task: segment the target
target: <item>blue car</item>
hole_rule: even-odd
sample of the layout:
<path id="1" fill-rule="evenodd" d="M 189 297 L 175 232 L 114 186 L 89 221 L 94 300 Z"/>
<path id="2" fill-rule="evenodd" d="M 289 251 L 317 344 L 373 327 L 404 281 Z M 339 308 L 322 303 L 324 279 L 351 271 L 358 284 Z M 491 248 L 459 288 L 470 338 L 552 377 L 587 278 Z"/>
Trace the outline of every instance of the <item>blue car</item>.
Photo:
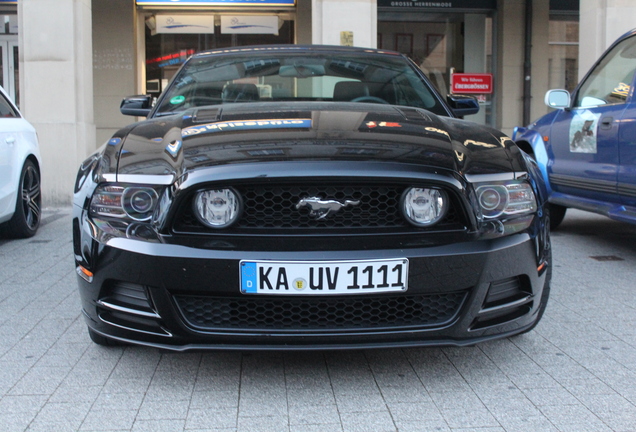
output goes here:
<path id="1" fill-rule="evenodd" d="M 526 128 L 516 128 L 513 137 L 519 147 L 534 157 L 538 164 L 546 181 L 549 194 L 551 225 L 553 229 L 559 225 L 570 207 L 601 214 L 622 222 L 636 223 L 636 97 L 633 92 L 636 66 L 636 28 L 615 41 L 593 66 L 571 95 L 565 90 L 549 90 L 545 97 L 546 104 L 555 110 L 544 116 Z"/>

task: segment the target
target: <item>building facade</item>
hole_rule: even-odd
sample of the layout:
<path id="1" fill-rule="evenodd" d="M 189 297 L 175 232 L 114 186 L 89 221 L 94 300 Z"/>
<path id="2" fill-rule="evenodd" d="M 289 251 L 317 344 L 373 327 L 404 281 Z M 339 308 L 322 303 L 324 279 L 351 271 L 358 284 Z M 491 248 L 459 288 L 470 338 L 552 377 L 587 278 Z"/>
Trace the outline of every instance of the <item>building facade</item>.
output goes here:
<path id="1" fill-rule="evenodd" d="M 483 73 L 492 75 L 492 91 L 477 95 L 483 109 L 469 120 L 491 125 L 510 133 L 513 127 L 526 123 L 548 112 L 543 102 L 544 91 L 554 87 L 574 88 L 581 68 L 584 72 L 609 44 L 633 25 L 628 18 L 636 9 L 630 0 L 587 0 L 581 4 L 575 0 L 195 0 L 0 0 L 0 14 L 5 14 L 5 34 L 0 33 L 0 79 L 38 131 L 44 163 L 42 170 L 43 199 L 46 205 L 69 204 L 77 166 L 119 128 L 136 120 L 119 114 L 120 99 L 131 94 L 159 94 L 184 60 L 195 51 L 258 44 L 344 44 L 401 51 L 412 58 L 444 94 L 450 91 L 452 73 Z M 579 40 L 585 49 L 579 50 Z"/>

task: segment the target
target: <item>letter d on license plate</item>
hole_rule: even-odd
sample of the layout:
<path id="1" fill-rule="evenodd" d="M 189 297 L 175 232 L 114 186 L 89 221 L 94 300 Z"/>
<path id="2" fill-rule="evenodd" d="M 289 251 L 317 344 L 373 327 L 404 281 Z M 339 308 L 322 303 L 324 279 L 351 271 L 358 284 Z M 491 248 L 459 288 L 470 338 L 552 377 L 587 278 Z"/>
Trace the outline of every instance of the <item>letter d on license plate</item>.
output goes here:
<path id="1" fill-rule="evenodd" d="M 366 294 L 374 294 L 384 292 L 398 292 L 407 290 L 408 272 L 408 259 L 404 258 L 384 260 L 344 261 L 240 261 L 240 270 L 241 292 L 246 294 L 293 295 Z"/>

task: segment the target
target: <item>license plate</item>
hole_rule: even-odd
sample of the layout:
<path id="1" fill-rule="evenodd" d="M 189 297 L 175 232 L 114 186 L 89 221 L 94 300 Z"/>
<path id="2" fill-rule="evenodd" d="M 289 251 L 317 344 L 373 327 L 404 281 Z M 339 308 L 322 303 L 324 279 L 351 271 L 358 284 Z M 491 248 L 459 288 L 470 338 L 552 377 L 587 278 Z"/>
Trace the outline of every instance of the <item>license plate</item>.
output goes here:
<path id="1" fill-rule="evenodd" d="M 399 292 L 407 290 L 408 272 L 408 258 L 401 259 L 352 261 L 240 261 L 241 292 L 246 294 L 317 295 L 350 294 L 373 294 L 385 292 Z"/>

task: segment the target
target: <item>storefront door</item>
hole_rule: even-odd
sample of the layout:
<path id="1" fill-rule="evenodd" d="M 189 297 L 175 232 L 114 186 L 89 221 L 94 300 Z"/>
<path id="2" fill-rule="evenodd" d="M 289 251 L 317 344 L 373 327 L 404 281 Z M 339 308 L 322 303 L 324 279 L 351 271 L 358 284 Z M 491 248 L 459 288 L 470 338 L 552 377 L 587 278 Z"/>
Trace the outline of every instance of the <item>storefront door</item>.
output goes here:
<path id="1" fill-rule="evenodd" d="M 492 74 L 495 69 L 493 56 L 494 36 L 494 17 L 496 2 L 491 0 L 457 0 L 438 2 L 419 0 L 408 1 L 378 0 L 377 48 L 397 51 L 410 57 L 428 77 L 432 83 L 443 96 L 454 92 L 451 87 L 451 74 L 456 73 Z M 479 100 L 481 108 L 478 114 L 466 118 L 472 121 L 493 126 L 496 124 L 494 105 L 495 94 L 491 93 L 478 94 L 473 91 L 469 92 Z"/>
<path id="2" fill-rule="evenodd" d="M 18 43 L 17 36 L 6 36 L 0 37 L 0 84 L 15 103 L 19 106 L 19 66 Z"/>

